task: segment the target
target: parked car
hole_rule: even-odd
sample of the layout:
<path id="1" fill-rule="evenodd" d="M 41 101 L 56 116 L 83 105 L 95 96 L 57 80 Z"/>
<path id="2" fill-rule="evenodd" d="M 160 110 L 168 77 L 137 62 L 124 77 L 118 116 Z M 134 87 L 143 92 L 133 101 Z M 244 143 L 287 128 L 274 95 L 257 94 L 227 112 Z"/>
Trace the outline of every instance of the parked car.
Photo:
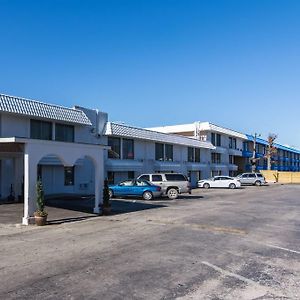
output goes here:
<path id="1" fill-rule="evenodd" d="M 178 196 L 178 194 L 185 193 L 190 193 L 191 195 L 191 185 L 189 181 L 185 175 L 178 173 L 156 173 L 154 174 L 143 174 L 138 177 L 138 179 L 141 179 L 146 180 L 156 185 L 157 185 L 161 186 L 163 194 L 163 195 L 167 195 L 170 199 L 176 199 Z"/>
<path id="2" fill-rule="evenodd" d="M 162 190 L 160 186 L 158 186 L 151 184 L 151 183 L 144 180 L 125 180 L 127 181 L 123 181 L 116 185 L 109 185 L 109 192 L 110 198 L 117 196 L 121 196 L 126 197 L 124 196 L 137 197 L 141 197 L 145 200 L 150 200 L 156 197 L 160 197 L 162 194 Z"/>
<path id="3" fill-rule="evenodd" d="M 240 181 L 242 185 L 254 185 L 261 186 L 262 184 L 266 184 L 266 180 L 264 176 L 260 173 L 245 173 L 238 175 L 236 178 Z"/>
<path id="4" fill-rule="evenodd" d="M 241 182 L 238 179 L 226 176 L 216 176 L 211 178 L 198 181 L 198 187 L 209 189 L 207 188 L 226 188 L 233 189 L 238 188 L 241 186 Z"/>

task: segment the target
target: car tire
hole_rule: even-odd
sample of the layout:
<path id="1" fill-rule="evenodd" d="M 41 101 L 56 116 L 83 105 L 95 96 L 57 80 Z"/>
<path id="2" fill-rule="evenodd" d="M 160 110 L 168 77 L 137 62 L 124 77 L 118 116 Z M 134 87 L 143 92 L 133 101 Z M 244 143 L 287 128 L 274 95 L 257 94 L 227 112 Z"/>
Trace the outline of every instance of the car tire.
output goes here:
<path id="1" fill-rule="evenodd" d="M 110 189 L 109 190 L 109 197 L 110 199 L 114 197 L 113 191 Z"/>
<path id="2" fill-rule="evenodd" d="M 203 184 L 203 188 L 208 189 L 210 188 L 210 185 L 208 183 L 204 183 L 206 184 Z"/>
<path id="3" fill-rule="evenodd" d="M 261 181 L 257 180 L 257 182 L 256 180 L 254 184 L 256 185 L 254 186 L 261 186 L 262 185 Z"/>
<path id="4" fill-rule="evenodd" d="M 147 200 L 148 201 L 153 199 L 153 194 L 149 191 L 145 191 L 142 196 L 144 200 Z"/>
<path id="5" fill-rule="evenodd" d="M 170 188 L 167 192 L 167 195 L 169 199 L 176 199 L 178 196 L 178 190 L 174 188 Z"/>
<path id="6" fill-rule="evenodd" d="M 237 186 L 233 183 L 232 183 L 230 184 L 229 185 L 229 189 L 235 189 L 236 187 Z"/>

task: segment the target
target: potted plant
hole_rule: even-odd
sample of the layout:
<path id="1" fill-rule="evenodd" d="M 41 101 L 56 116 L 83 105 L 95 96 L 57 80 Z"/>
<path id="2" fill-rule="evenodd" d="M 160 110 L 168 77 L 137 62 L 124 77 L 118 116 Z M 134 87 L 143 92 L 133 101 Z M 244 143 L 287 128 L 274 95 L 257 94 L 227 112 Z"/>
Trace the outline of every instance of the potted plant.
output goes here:
<path id="1" fill-rule="evenodd" d="M 102 211 L 103 215 L 107 215 L 110 214 L 111 210 L 110 196 L 109 193 L 108 181 L 106 178 L 104 181 L 103 196 Z"/>
<path id="2" fill-rule="evenodd" d="M 36 201 L 37 205 L 37 209 L 34 214 L 35 220 L 35 224 L 38 226 L 42 226 L 46 225 L 47 221 L 47 213 L 44 209 L 45 205 L 44 194 L 42 183 L 40 179 L 37 182 L 36 188 L 37 192 L 37 196 Z"/>

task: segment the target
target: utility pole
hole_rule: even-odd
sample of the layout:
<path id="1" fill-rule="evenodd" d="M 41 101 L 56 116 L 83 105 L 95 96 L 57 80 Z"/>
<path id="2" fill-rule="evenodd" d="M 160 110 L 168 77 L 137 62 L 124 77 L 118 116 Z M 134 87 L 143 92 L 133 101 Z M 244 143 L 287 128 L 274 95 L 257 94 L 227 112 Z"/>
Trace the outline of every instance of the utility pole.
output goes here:
<path id="1" fill-rule="evenodd" d="M 253 147 L 253 152 L 251 160 L 252 168 L 252 170 L 253 174 L 256 170 L 256 163 L 259 159 L 260 158 L 256 158 L 256 143 L 257 137 L 260 137 L 261 135 L 256 133 L 254 134 Z"/>

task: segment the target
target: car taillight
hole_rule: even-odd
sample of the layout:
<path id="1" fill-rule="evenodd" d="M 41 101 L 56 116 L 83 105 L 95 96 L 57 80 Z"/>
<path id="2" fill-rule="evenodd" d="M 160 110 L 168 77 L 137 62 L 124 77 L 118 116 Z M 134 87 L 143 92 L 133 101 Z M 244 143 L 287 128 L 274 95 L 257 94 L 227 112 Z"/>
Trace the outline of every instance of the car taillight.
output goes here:
<path id="1" fill-rule="evenodd" d="M 161 191 L 161 187 L 156 187 L 157 192 L 158 191 Z"/>

